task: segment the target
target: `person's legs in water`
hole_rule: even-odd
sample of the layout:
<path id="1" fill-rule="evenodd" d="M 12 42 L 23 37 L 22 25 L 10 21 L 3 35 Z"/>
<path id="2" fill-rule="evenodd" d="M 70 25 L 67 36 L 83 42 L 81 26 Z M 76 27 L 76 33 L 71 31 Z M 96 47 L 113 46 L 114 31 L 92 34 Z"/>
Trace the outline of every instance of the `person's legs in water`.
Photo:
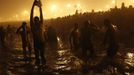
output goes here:
<path id="1" fill-rule="evenodd" d="M 83 60 L 84 62 L 85 56 L 85 49 L 82 45 L 82 49 L 81 60 Z"/>
<path id="2" fill-rule="evenodd" d="M 94 49 L 91 43 L 88 48 L 89 52 L 89 58 L 93 58 L 92 59 L 96 56 L 95 55 Z"/>
<path id="3" fill-rule="evenodd" d="M 36 42 L 34 42 L 34 49 L 35 53 L 34 51 L 35 55 L 35 65 L 40 65 L 40 57 L 39 59 L 40 55 L 39 57 L 40 53 L 39 55 L 38 43 Z"/>
<path id="4" fill-rule="evenodd" d="M 51 57 L 53 58 L 51 59 L 55 59 L 54 60 L 58 58 L 58 54 L 57 50 L 58 48 L 57 43 L 53 42 L 52 41 L 50 47 L 51 47 L 50 51 L 51 49 L 51 54 L 55 55 Z"/>
<path id="5" fill-rule="evenodd" d="M 112 66 L 117 68 L 117 71 L 123 75 L 127 75 L 125 73 L 125 66 L 123 64 L 119 63 L 113 59 L 113 61 L 111 63 Z"/>
<path id="6" fill-rule="evenodd" d="M 32 50 L 30 42 L 28 42 L 28 52 L 29 58 L 31 61 Z"/>
<path id="7" fill-rule="evenodd" d="M 35 65 L 40 65 L 40 61 L 39 54 L 39 50 L 37 49 L 35 49 Z"/>
<path id="8" fill-rule="evenodd" d="M 96 65 L 93 69 L 95 72 L 100 72 L 108 67 L 108 65 L 110 65 L 116 67 L 116 64 L 114 60 L 114 56 L 115 56 L 117 52 L 118 51 L 113 49 L 117 49 L 113 47 L 109 47 L 107 50 L 107 56 L 104 58 L 103 59 L 100 63 Z M 120 68 L 122 67 L 120 66 L 119 66 Z"/>
<path id="9" fill-rule="evenodd" d="M 107 57 L 104 58 L 100 61 L 101 62 L 91 68 L 95 73 L 97 73 L 101 72 L 108 67 L 108 64 L 109 66 L 111 62 L 108 60 L 111 60 Z"/>
<path id="10" fill-rule="evenodd" d="M 83 48 L 83 50 L 84 62 L 88 63 L 88 61 L 90 57 L 90 52 L 91 54 L 90 47 L 87 45 L 86 44 Z"/>
<path id="11" fill-rule="evenodd" d="M 117 61 L 118 60 L 114 60 L 116 59 L 114 58 L 117 53 L 118 47 L 119 46 L 111 46 L 110 48 L 109 46 L 109 51 L 107 52 L 108 54 L 107 53 L 108 56 L 111 60 L 111 64 L 112 66 L 117 68 L 117 69 L 122 75 L 126 75 L 125 72 L 125 66 Z"/>
<path id="12" fill-rule="evenodd" d="M 42 65 L 46 65 L 46 60 L 44 54 L 44 50 L 40 50 L 40 54 L 41 60 Z"/>
<path id="13" fill-rule="evenodd" d="M 43 65 L 43 64 L 46 64 L 46 61 L 44 56 L 44 51 L 45 49 L 44 49 L 44 43 L 39 41 L 37 43 L 36 47 L 37 47 L 38 53 L 36 54 L 38 57 L 36 59 L 38 64 L 39 63 L 39 65 Z M 36 52 L 37 52 L 37 51 Z M 37 55 L 38 54 L 38 55 Z"/>
<path id="14" fill-rule="evenodd" d="M 41 61 L 42 65 L 46 65 L 46 60 L 44 54 L 45 49 L 44 45 L 45 47 L 44 43 L 41 43 L 40 46 L 40 53 Z"/>
<path id="15" fill-rule="evenodd" d="M 27 60 L 27 54 L 26 49 L 26 45 L 23 44 L 22 46 L 23 48 L 23 59 L 25 62 L 26 64 Z"/>
<path id="16" fill-rule="evenodd" d="M 117 54 L 118 48 L 119 47 L 115 46 L 111 45 L 113 46 L 109 46 L 107 50 L 107 57 L 114 58 L 115 55 Z"/>
<path id="17" fill-rule="evenodd" d="M 88 55 L 88 51 L 87 47 L 84 46 L 82 49 L 82 59 L 84 62 L 84 64 L 82 66 L 82 73 L 88 73 L 88 59 L 89 59 Z"/>
<path id="18" fill-rule="evenodd" d="M 79 49 L 80 50 L 79 44 L 75 42 L 73 44 L 74 47 L 72 51 L 75 56 L 79 58 L 81 57 L 79 51 L 80 53 Z"/>

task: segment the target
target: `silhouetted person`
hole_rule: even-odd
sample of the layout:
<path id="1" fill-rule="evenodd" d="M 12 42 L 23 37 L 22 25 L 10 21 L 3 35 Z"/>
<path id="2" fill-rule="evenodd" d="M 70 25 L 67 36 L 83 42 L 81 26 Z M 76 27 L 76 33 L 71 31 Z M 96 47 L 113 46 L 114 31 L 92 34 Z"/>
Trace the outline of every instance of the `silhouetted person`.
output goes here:
<path id="1" fill-rule="evenodd" d="M 93 45 L 91 39 L 91 35 L 92 37 L 91 32 L 90 25 L 87 20 L 84 24 L 84 25 L 81 30 L 81 41 L 82 51 L 84 58 L 85 62 L 86 61 L 90 58 L 93 57 L 94 53 L 94 50 Z"/>
<path id="2" fill-rule="evenodd" d="M 58 50 L 58 43 L 56 30 L 51 26 L 48 26 L 46 29 L 46 38 L 47 46 L 49 50 L 50 54 L 53 54 L 52 58 L 53 60 L 57 59 L 58 55 L 57 48 Z"/>
<path id="3" fill-rule="evenodd" d="M 30 40 L 29 35 L 29 31 L 27 25 L 26 21 L 25 23 L 24 21 L 21 26 L 18 28 L 16 33 L 21 35 L 22 45 L 23 50 L 23 54 L 25 62 L 26 62 L 28 61 L 26 60 L 31 58 L 31 53 L 32 49 L 31 48 L 30 42 L 29 38 Z"/>
<path id="4" fill-rule="evenodd" d="M 33 36 L 34 45 L 35 57 L 36 61 L 35 59 L 35 64 L 38 65 L 42 64 L 42 65 L 46 64 L 46 61 L 44 55 L 44 49 L 45 51 L 44 47 L 45 45 L 43 44 L 45 44 L 44 40 L 45 42 L 44 38 L 43 25 L 43 16 L 42 12 L 41 3 L 40 1 L 35 0 L 31 10 L 30 22 L 32 34 Z M 39 7 L 40 15 L 40 17 L 35 16 L 37 17 L 33 17 L 34 13 L 33 14 L 34 10 L 34 7 L 37 6 Z"/>
<path id="5" fill-rule="evenodd" d="M 3 26 L 0 26 L 0 45 L 2 48 L 6 47 L 6 41 L 5 43 L 6 35 L 6 31 Z"/>
<path id="6" fill-rule="evenodd" d="M 9 60 L 10 54 L 9 56 L 10 51 L 9 53 L 10 50 L 7 48 L 6 39 L 6 28 L 5 30 L 4 26 L 0 26 L 0 61 L 1 67 L 0 65 L 1 70 L 0 74 L 3 75 L 9 75 L 7 74 L 8 68 L 8 64 L 10 63 L 6 61 L 11 61 Z"/>
<path id="7" fill-rule="evenodd" d="M 104 46 L 107 46 L 107 57 L 113 58 L 117 53 L 118 49 L 118 44 L 115 37 L 115 31 L 111 23 L 107 18 L 105 21 L 104 19 L 104 24 L 106 28 L 106 31 L 103 43 Z"/>
<path id="8" fill-rule="evenodd" d="M 80 31 L 77 23 L 75 23 L 74 26 L 73 30 L 71 32 L 69 37 L 69 41 L 71 48 L 72 49 L 74 54 L 78 51 L 79 48 L 80 50 Z"/>
<path id="9" fill-rule="evenodd" d="M 57 49 L 57 47 L 58 43 L 56 30 L 51 26 L 49 26 L 46 31 L 46 36 L 47 38 L 46 39 L 49 46 L 50 47 L 53 49 Z"/>
<path id="10" fill-rule="evenodd" d="M 88 62 L 89 58 L 93 58 L 94 56 L 94 50 L 93 45 L 91 41 L 91 35 L 92 37 L 91 32 L 91 30 L 90 25 L 88 21 L 85 21 L 83 26 L 81 30 L 81 40 L 82 54 L 82 60 L 83 60 L 85 64 L 83 66 L 82 72 L 85 73 L 89 72 L 88 71 Z"/>
<path id="11" fill-rule="evenodd" d="M 106 30 L 105 37 L 103 43 L 104 46 L 107 46 L 107 52 L 105 53 L 107 53 L 106 57 L 104 57 L 100 63 L 95 66 L 94 67 L 94 71 L 99 72 L 97 71 L 101 72 L 104 68 L 105 69 L 110 65 L 117 68 L 118 72 L 119 72 L 123 75 L 127 75 L 125 73 L 125 66 L 122 64 L 121 64 L 116 60 L 115 55 L 117 54 L 118 48 L 118 43 L 116 41 L 115 35 L 115 31 L 110 21 L 111 20 L 106 19 L 104 20 L 104 24 L 106 28 Z"/>

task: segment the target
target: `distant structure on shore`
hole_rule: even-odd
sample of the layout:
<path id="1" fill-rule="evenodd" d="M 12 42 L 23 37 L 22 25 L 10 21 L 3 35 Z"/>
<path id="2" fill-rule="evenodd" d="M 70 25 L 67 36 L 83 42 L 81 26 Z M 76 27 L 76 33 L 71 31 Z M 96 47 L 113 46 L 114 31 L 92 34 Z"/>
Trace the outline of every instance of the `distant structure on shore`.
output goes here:
<path id="1" fill-rule="evenodd" d="M 116 11 L 123 11 L 121 10 L 126 11 L 132 10 L 131 11 L 133 10 L 134 12 L 134 8 L 133 5 L 129 5 L 128 7 L 124 5 L 126 4 L 124 2 L 122 3 L 120 8 L 116 7 L 118 6 L 116 4 L 114 8 L 111 8 L 107 11 L 100 10 L 96 11 L 93 9 L 90 13 L 94 13 L 103 12 Z M 82 14 L 81 10 L 76 10 L 75 13 L 75 15 Z M 83 12 L 85 13 L 89 13 L 90 12 Z"/>
<path id="2" fill-rule="evenodd" d="M 110 8 L 111 12 L 113 10 L 124 10 L 122 11 L 126 10 L 124 11 L 131 10 L 133 9 L 134 11 L 134 9 L 133 5 L 129 5 L 129 7 L 126 7 L 124 1 L 121 6 L 121 8 L 118 8 L 116 5 L 115 8 Z"/>

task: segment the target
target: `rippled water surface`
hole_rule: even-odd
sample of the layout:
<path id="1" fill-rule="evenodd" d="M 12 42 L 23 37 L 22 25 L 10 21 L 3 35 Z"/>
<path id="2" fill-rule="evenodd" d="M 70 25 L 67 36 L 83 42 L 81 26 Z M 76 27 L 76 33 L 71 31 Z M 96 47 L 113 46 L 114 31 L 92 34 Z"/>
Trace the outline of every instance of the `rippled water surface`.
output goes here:
<path id="1" fill-rule="evenodd" d="M 47 65 L 49 66 L 44 72 L 43 70 L 41 71 L 37 70 L 35 65 L 34 64 L 34 55 L 32 55 L 33 59 L 32 58 L 32 63 L 26 64 L 24 63 L 22 54 L 22 49 L 21 51 L 20 47 L 16 48 L 15 53 L 12 54 L 11 61 L 8 62 L 9 67 L 7 72 L 8 72 L 9 75 L 29 75 L 27 74 L 36 75 L 48 75 L 46 74 L 51 75 L 51 74 L 54 75 L 84 75 L 81 73 L 81 69 L 82 67 L 83 61 L 74 56 L 70 49 L 68 48 L 69 49 L 64 49 L 63 46 L 64 46 L 61 40 L 58 38 L 59 43 L 59 47 L 58 50 L 53 50 L 56 52 L 52 53 L 49 49 L 47 49 L 45 54 L 47 61 Z M 134 53 L 128 51 L 127 53 L 121 56 L 117 56 L 117 57 L 121 63 L 125 65 L 125 64 L 129 64 L 130 66 L 134 66 Z M 119 73 L 118 72 L 116 67 L 108 66 L 108 68 L 104 69 L 103 73 L 99 73 L 95 74 L 92 70 L 90 71 L 89 72 L 87 75 L 94 75 L 92 74 L 97 75 L 123 75 Z M 92 65 L 93 65 L 100 62 L 100 61 L 103 57 L 106 54 L 103 52 L 99 52 L 101 53 L 98 53 L 96 57 L 94 58 L 96 59 L 90 60 L 89 59 L 89 64 Z M 134 69 L 132 69 L 133 71 L 129 72 L 126 72 L 126 75 L 134 75 L 134 70 Z M 127 65 L 126 68 L 129 68 Z"/>

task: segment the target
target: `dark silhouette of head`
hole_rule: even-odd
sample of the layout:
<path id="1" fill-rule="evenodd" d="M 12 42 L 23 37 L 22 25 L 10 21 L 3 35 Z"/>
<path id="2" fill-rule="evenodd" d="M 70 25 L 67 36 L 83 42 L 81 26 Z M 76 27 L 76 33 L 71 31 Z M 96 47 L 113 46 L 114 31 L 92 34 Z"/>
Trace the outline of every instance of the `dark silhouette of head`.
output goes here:
<path id="1" fill-rule="evenodd" d="M 36 24 L 39 23 L 39 18 L 40 17 L 36 16 L 34 17 L 34 21 Z"/>
<path id="2" fill-rule="evenodd" d="M 111 27 L 112 26 L 111 23 L 109 19 L 105 19 L 104 21 L 104 25 L 107 27 Z"/>
<path id="3" fill-rule="evenodd" d="M 24 27 L 28 24 L 25 22 L 26 21 L 22 22 L 22 26 Z"/>

